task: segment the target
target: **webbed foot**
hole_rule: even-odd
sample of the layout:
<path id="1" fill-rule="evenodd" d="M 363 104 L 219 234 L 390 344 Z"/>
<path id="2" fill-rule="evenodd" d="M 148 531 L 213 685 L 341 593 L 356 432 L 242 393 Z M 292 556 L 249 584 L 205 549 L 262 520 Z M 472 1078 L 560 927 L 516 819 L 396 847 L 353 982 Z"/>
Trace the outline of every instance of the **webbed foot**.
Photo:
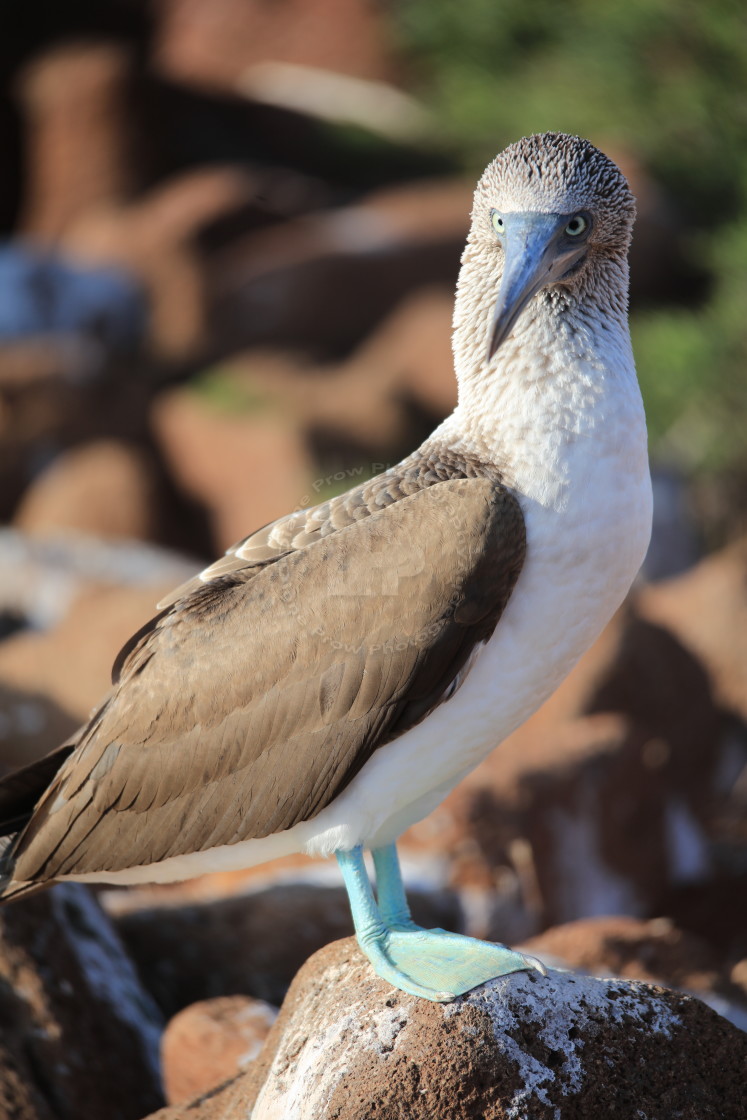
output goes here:
<path id="1" fill-rule="evenodd" d="M 409 912 L 394 844 L 373 851 L 377 875 L 378 903 L 375 898 L 364 866 L 361 848 L 336 853 L 348 891 L 358 942 L 377 974 L 399 989 L 435 1002 L 448 1002 L 495 977 L 526 969 L 545 971 L 540 962 L 499 944 L 488 942 L 439 929 L 424 929 L 414 923 Z"/>

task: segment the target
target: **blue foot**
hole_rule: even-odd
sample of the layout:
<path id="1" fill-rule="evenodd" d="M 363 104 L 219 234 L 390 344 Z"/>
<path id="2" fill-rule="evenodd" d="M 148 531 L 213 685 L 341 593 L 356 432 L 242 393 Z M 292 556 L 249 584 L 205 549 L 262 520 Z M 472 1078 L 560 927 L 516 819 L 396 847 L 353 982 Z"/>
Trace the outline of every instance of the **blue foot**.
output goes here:
<path id="1" fill-rule="evenodd" d="M 359 943 L 378 974 L 403 991 L 437 1002 L 447 1002 L 500 975 L 538 967 L 539 963 L 503 946 L 437 929 L 389 930 L 383 937 Z"/>
<path id="2" fill-rule="evenodd" d="M 377 973 L 398 989 L 435 1002 L 448 1002 L 495 977 L 517 971 L 535 968 L 544 973 L 544 968 L 539 962 L 502 946 L 438 929 L 425 930 L 415 924 L 409 913 L 394 845 L 373 851 L 377 874 L 379 904 L 375 900 L 364 866 L 361 848 L 337 854 L 349 894 L 358 942 Z"/>

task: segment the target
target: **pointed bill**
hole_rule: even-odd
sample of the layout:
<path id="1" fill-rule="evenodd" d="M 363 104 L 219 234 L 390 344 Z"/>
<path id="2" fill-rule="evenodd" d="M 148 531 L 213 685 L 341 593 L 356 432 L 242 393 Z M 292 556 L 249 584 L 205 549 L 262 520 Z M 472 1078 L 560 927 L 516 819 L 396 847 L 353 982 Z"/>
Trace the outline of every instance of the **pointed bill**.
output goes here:
<path id="1" fill-rule="evenodd" d="M 571 240 L 564 232 L 570 215 L 529 212 L 515 212 L 503 215 L 505 226 L 503 275 L 491 329 L 488 360 L 492 359 L 501 344 L 508 336 L 522 311 L 534 294 L 542 288 L 561 279 L 587 250 L 585 239 L 579 243 Z"/>

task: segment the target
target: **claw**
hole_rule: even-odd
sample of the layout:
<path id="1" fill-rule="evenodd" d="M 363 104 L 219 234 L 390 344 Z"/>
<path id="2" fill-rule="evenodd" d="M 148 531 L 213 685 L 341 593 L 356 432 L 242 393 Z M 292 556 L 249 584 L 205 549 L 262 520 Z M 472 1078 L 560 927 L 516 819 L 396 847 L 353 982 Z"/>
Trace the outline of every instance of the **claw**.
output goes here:
<path id="1" fill-rule="evenodd" d="M 546 966 L 537 958 L 531 955 L 522 954 L 524 960 L 528 968 L 532 968 L 538 971 L 542 976 L 547 977 L 548 974 Z"/>

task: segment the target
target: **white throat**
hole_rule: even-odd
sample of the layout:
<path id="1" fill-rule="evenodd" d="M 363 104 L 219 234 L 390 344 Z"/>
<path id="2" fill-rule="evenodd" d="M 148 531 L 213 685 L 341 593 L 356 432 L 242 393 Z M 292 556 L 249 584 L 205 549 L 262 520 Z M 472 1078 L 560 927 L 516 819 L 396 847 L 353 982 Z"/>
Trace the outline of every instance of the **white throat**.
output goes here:
<path id="1" fill-rule="evenodd" d="M 525 502 L 557 510 L 564 509 L 577 476 L 593 470 L 594 459 L 609 460 L 619 450 L 632 468 L 647 472 L 645 417 L 635 372 L 625 309 L 627 270 L 616 261 L 605 284 L 597 282 L 597 297 L 575 304 L 541 291 L 523 311 L 513 331 L 489 364 L 486 359 L 487 339 L 500 276 L 491 276 L 478 250 L 472 255 L 468 244 L 460 277 L 454 321 L 454 348 L 459 394 L 458 406 L 434 436 L 495 462 L 505 481 Z"/>

